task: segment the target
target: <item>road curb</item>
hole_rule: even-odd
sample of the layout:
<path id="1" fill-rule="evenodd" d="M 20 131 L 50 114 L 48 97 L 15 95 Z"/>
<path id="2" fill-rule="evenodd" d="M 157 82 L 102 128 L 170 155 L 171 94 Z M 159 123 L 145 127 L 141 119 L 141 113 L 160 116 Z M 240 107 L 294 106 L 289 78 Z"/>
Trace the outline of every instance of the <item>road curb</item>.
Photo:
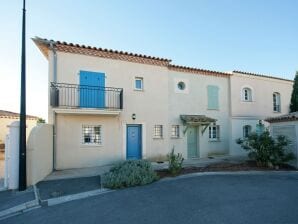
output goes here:
<path id="1" fill-rule="evenodd" d="M 199 172 L 182 175 L 174 177 L 167 177 L 160 180 L 158 181 L 160 182 L 176 180 L 202 176 L 222 175 L 252 175 L 275 174 L 279 174 L 287 172 L 287 173 L 296 174 L 298 173 L 298 171 L 280 171 L 276 170 L 278 171 L 230 171 L 224 172 L 226 171 L 210 172 Z"/>
<path id="2" fill-rule="evenodd" d="M 59 197 L 45 200 L 41 200 L 42 204 L 46 203 L 48 206 L 52 206 L 68 202 L 72 201 L 86 198 L 103 194 L 112 192 L 115 190 L 105 189 L 99 189 L 97 190 L 89 191 L 75 194 Z"/>
<path id="3" fill-rule="evenodd" d="M 2 211 L 0 211 L 0 220 L 6 219 L 6 218 L 26 212 L 40 207 L 39 200 L 37 196 L 36 187 L 37 186 L 33 185 L 33 188 L 35 199 L 18 205 L 4 210 Z"/>
<path id="4" fill-rule="evenodd" d="M 39 206 L 39 204 L 37 200 L 36 199 L 31 201 L 30 201 L 13 207 L 2 211 L 0 213 L 0 220 L 4 219 L 8 217 L 10 217 L 14 215 L 22 213 L 32 209 L 40 207 Z"/>

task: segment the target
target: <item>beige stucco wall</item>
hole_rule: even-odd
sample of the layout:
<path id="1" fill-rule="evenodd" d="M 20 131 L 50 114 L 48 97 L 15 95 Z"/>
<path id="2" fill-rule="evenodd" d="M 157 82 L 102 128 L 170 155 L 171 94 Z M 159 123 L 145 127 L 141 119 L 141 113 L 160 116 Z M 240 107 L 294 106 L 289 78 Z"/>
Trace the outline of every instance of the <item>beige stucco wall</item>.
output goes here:
<path id="1" fill-rule="evenodd" d="M 236 138 L 242 137 L 242 126 L 248 123 L 255 127 L 259 119 L 288 112 L 292 82 L 237 74 L 232 75 L 231 78 L 172 71 L 165 67 L 83 55 L 57 52 L 57 82 L 79 84 L 79 74 L 80 70 L 106 73 L 106 86 L 124 88 L 124 108 L 118 116 L 96 115 L 77 115 L 57 114 L 56 168 L 61 169 L 82 167 L 109 164 L 126 158 L 126 124 L 141 124 L 143 135 L 143 158 L 153 158 L 164 157 L 174 146 L 176 151 L 181 153 L 187 159 L 187 137 L 183 133 L 184 128 L 180 119 L 180 114 L 193 114 L 204 115 L 217 119 L 217 123 L 220 127 L 220 141 L 210 142 L 208 136 L 208 129 L 202 134 L 202 127 L 198 127 L 198 149 L 200 157 L 205 157 L 211 154 L 241 154 L 238 145 L 234 144 Z M 104 145 L 96 148 L 88 147 L 83 147 L 81 143 L 82 130 L 82 124 L 102 124 L 104 137 Z M 207 110 L 207 85 L 215 85 L 219 87 L 219 110 Z M 272 92 L 279 92 L 281 96 L 281 113 L 274 113 L 272 107 Z M 253 89 L 253 102 L 241 102 L 241 89 L 246 86 Z M 180 79 L 187 82 L 188 93 L 176 93 L 175 88 L 175 82 Z M 155 124 L 163 125 L 164 137 L 160 139 L 153 139 L 153 128 Z M 134 91 L 134 77 L 142 77 L 144 81 L 144 91 Z M 171 139 L 171 126 L 180 124 L 180 139 Z M 49 81 L 53 81 L 53 62 L 52 53 L 50 53 L 49 62 Z M 49 123 L 54 124 L 54 114 L 53 109 L 49 104 Z M 131 117 L 133 113 L 137 114 L 134 121 Z"/>
<path id="2" fill-rule="evenodd" d="M 185 158 L 187 158 L 187 136 L 183 132 L 187 126 L 183 126 L 180 117 L 181 114 L 188 114 L 205 115 L 209 117 L 217 119 L 216 125 L 220 125 L 220 141 L 209 141 L 209 132 L 208 127 L 202 135 L 203 127 L 198 127 L 198 150 L 200 157 L 206 157 L 210 154 L 224 154 L 228 153 L 229 140 L 228 135 L 229 137 L 229 102 L 228 91 L 229 79 L 226 77 L 221 77 L 206 75 L 195 74 L 170 71 L 169 74 L 169 125 L 180 124 L 182 129 L 181 134 L 181 138 L 172 140 L 170 130 L 168 133 L 168 137 L 170 140 L 170 147 L 174 146 L 176 151 L 182 153 Z M 207 85 L 213 85 L 219 87 L 219 110 L 208 110 L 207 106 L 208 102 L 207 89 Z M 187 84 L 188 91 L 184 93 L 175 92 L 176 85 L 179 80 L 183 81 Z"/>
<path id="3" fill-rule="evenodd" d="M 236 139 L 243 137 L 243 126 L 248 125 L 252 126 L 252 131 L 255 131 L 256 126 L 261 119 L 267 128 L 269 124 L 263 121 L 266 118 L 289 113 L 289 108 L 291 95 L 293 82 L 289 81 L 263 77 L 233 73 L 230 79 L 230 90 L 231 100 L 230 104 L 231 108 L 230 127 L 230 155 L 244 155 L 246 154 L 244 150 L 240 148 L 240 146 L 235 143 Z M 281 112 L 273 112 L 273 95 L 274 91 L 280 93 L 281 101 Z M 242 91 L 246 86 L 252 90 L 252 102 L 243 102 L 241 97 Z"/>
<path id="4" fill-rule="evenodd" d="M 8 118 L 0 117 L 0 144 L 6 143 L 5 142 L 5 136 L 7 135 L 9 130 L 7 126 L 11 124 L 13 121 L 17 121 L 20 119 L 16 118 Z M 37 120 L 28 119 L 26 120 L 27 130 L 26 128 L 27 135 L 27 139 L 33 127 L 37 126 L 36 125 Z"/>
<path id="5" fill-rule="evenodd" d="M 52 172 L 53 168 L 53 126 L 48 124 L 40 124 L 33 128 L 29 136 L 27 146 L 27 186 L 33 185 L 42 180 L 49 174 Z"/>
<path id="6" fill-rule="evenodd" d="M 262 77 L 253 76 L 237 74 L 233 74 L 230 79 L 231 93 L 231 113 L 232 117 L 239 117 L 243 116 L 250 117 L 258 117 L 261 119 L 268 117 L 277 116 L 282 114 L 286 114 L 289 112 L 289 108 L 292 89 L 293 82 L 281 80 Z M 273 111 L 273 95 L 274 91 L 280 93 L 281 101 L 281 112 L 279 113 Z M 252 89 L 252 102 L 243 102 L 241 99 L 241 91 L 243 87 L 248 87 Z"/>
<path id="7" fill-rule="evenodd" d="M 60 169 L 87 166 L 103 165 L 120 159 L 124 159 L 126 150 L 125 130 L 126 124 L 142 124 L 144 137 L 143 142 L 143 158 L 151 158 L 169 152 L 168 143 L 168 138 L 157 140 L 153 139 L 153 125 L 160 124 L 164 125 L 164 130 L 168 130 L 168 83 L 167 68 L 159 66 L 142 64 L 82 55 L 58 52 L 58 65 L 57 82 L 79 84 L 79 71 L 82 70 L 98 72 L 103 72 L 106 76 L 106 86 L 123 88 L 124 92 L 124 108 L 118 116 L 107 117 L 105 116 L 83 116 L 57 115 L 57 168 Z M 85 122 L 102 124 L 107 127 L 104 132 L 106 141 L 105 145 L 99 150 L 82 150 L 80 145 L 81 127 Z M 144 91 L 134 91 L 134 77 L 142 77 L 144 81 Z M 49 106 L 49 122 L 53 123 L 53 110 Z M 137 115 L 135 121 L 131 117 L 134 112 Z M 51 69 L 50 70 L 50 80 L 53 80 Z M 50 58 L 50 67 L 52 63 Z"/>

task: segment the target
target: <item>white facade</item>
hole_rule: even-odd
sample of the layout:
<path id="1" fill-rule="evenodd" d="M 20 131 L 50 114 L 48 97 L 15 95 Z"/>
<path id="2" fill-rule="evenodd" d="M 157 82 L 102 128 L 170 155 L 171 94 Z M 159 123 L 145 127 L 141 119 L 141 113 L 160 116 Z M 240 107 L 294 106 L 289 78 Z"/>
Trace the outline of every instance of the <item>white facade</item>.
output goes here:
<path id="1" fill-rule="evenodd" d="M 256 122 L 274 114 L 272 110 L 272 99 L 270 95 L 274 92 L 280 93 L 281 99 L 281 113 L 286 113 L 289 104 L 292 81 L 246 75 L 208 71 L 171 65 L 169 60 L 113 51 L 108 51 L 46 40 L 38 38 L 34 40 L 49 61 L 49 88 L 52 82 L 80 85 L 80 71 L 86 71 L 104 73 L 106 87 L 123 88 L 123 109 L 117 108 L 112 109 L 108 108 L 98 109 L 51 106 L 51 94 L 49 90 L 49 123 L 54 125 L 54 161 L 56 169 L 63 169 L 96 166 L 110 164 L 127 158 L 129 153 L 128 145 L 128 126 L 139 125 L 141 132 L 140 140 L 138 142 L 141 153 L 141 158 L 155 160 L 165 159 L 167 153 L 174 147 L 176 152 L 181 152 L 184 158 L 229 154 L 240 154 L 238 146 L 234 144 L 236 138 L 242 137 L 242 125 L 249 124 L 254 127 Z M 85 144 L 85 126 L 91 129 L 101 139 L 95 144 Z M 201 121 L 190 123 L 181 120 L 181 115 L 205 115 L 210 123 Z M 252 91 L 252 102 L 242 102 L 242 87 L 249 87 Z M 79 93 L 75 92 L 72 97 L 77 98 Z M 55 45 L 54 52 L 50 47 Z M 60 103 L 64 100 L 59 96 Z M 64 94 L 60 89 L 60 94 Z M 191 138 L 191 133 L 195 135 Z"/>

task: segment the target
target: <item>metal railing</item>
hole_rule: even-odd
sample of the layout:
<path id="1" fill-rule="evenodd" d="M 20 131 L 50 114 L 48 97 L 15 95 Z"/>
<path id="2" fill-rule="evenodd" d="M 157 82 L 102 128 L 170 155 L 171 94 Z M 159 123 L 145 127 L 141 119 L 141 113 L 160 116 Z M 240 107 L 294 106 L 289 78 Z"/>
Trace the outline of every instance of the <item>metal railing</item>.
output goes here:
<path id="1" fill-rule="evenodd" d="M 106 87 L 92 86 L 71 84 L 61 83 L 56 83 L 52 82 L 50 88 L 50 104 L 52 107 L 75 108 L 84 108 L 107 109 L 123 109 L 123 88 Z"/>

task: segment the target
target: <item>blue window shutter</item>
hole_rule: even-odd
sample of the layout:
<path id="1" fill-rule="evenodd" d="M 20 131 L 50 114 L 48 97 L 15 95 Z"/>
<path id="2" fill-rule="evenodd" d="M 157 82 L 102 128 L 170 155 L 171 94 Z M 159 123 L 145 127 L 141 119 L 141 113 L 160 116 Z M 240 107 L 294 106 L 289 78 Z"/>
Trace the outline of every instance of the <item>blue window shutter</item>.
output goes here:
<path id="1" fill-rule="evenodd" d="M 216 86 L 208 85 L 210 86 L 207 86 L 208 105 L 208 109 L 212 109 L 217 110 L 219 109 L 219 101 L 218 96 L 219 88 Z"/>

